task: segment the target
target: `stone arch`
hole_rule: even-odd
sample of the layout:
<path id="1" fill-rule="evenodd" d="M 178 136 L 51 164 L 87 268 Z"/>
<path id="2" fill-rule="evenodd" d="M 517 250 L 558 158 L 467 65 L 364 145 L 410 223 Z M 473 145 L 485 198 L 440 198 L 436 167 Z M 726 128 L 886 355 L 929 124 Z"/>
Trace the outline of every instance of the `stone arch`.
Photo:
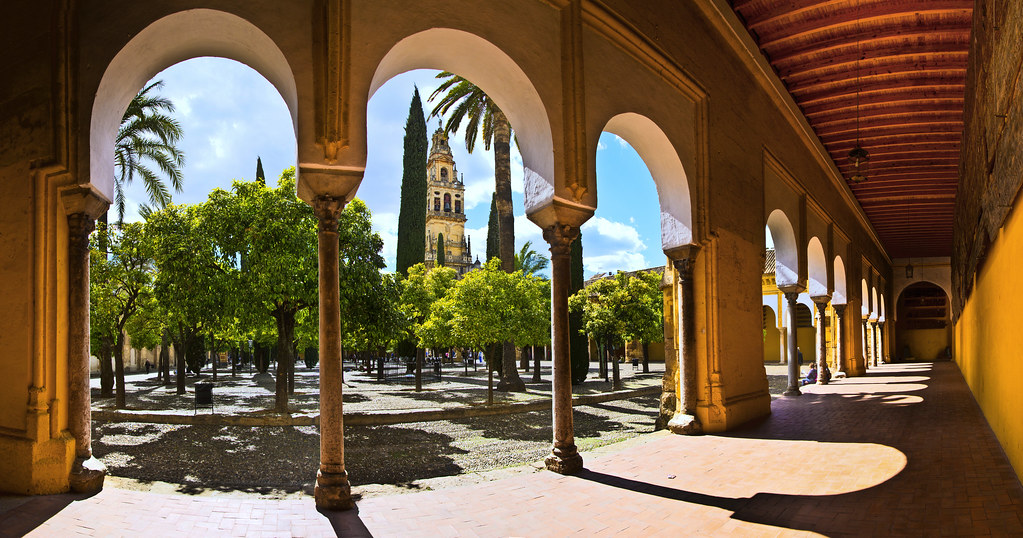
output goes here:
<path id="1" fill-rule="evenodd" d="M 892 321 L 893 332 L 892 354 L 899 360 L 940 360 L 947 359 L 955 337 L 951 317 L 951 308 L 950 297 L 942 286 L 929 280 L 921 280 L 910 283 L 901 290 L 893 305 L 895 315 Z"/>
<path id="2" fill-rule="evenodd" d="M 799 253 L 792 225 L 783 210 L 776 209 L 769 216 L 767 220 L 767 226 L 774 242 L 776 259 L 775 270 L 776 283 L 779 287 L 799 284 Z"/>
<path id="3" fill-rule="evenodd" d="M 836 256 L 833 262 L 834 274 L 834 290 L 832 296 L 832 304 L 841 305 L 847 304 L 847 284 L 844 263 L 841 256 Z"/>
<path id="4" fill-rule="evenodd" d="M 865 318 L 869 316 L 870 312 L 871 305 L 869 292 L 866 279 L 861 279 L 861 316 Z"/>
<path id="5" fill-rule="evenodd" d="M 869 312 L 869 319 L 873 321 L 877 319 L 879 311 L 878 304 L 878 293 L 876 287 L 872 287 L 870 291 L 871 297 L 871 306 Z"/>
<path id="6" fill-rule="evenodd" d="M 687 175 L 679 155 L 674 146 L 662 129 L 654 122 L 645 116 L 632 112 L 615 115 L 607 122 L 603 130 L 618 136 L 632 146 L 649 170 L 654 181 L 660 206 L 661 235 L 662 249 L 668 250 L 693 243 L 694 233 L 693 229 L 692 206 Z"/>
<path id="7" fill-rule="evenodd" d="M 298 133 L 298 90 L 293 72 L 284 54 L 273 40 L 252 23 L 236 15 L 217 10 L 201 8 L 176 12 L 152 22 L 136 35 L 118 52 L 107 66 L 98 85 L 89 120 L 89 181 L 102 193 L 112 199 L 114 184 L 114 142 L 123 115 L 131 100 L 147 81 L 169 66 L 200 56 L 213 56 L 231 59 L 251 67 L 267 79 L 281 95 L 289 109 L 297 139 Z"/>
<path id="8" fill-rule="evenodd" d="M 823 247 L 819 238 L 815 236 L 809 240 L 807 248 L 807 271 L 808 269 L 807 291 L 810 297 L 819 297 L 829 295 L 828 282 L 828 270 L 826 258 Z"/>
<path id="9" fill-rule="evenodd" d="M 368 93 L 368 99 L 387 81 L 397 75 L 415 69 L 437 69 L 455 73 L 471 81 L 490 96 L 506 115 L 515 132 L 525 172 L 524 193 L 526 212 L 545 205 L 554 198 L 554 148 L 551 127 L 544 104 L 532 81 L 511 57 L 491 42 L 472 33 L 449 28 L 432 28 L 406 37 L 395 44 L 380 61 L 374 73 Z"/>

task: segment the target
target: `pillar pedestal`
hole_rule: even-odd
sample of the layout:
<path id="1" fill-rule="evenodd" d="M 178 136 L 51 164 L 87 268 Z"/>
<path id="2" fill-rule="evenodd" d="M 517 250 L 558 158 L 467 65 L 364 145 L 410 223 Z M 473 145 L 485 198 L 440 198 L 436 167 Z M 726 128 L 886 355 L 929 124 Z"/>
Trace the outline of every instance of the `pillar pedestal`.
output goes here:
<path id="1" fill-rule="evenodd" d="M 678 283 L 677 309 L 678 313 L 678 336 L 676 344 L 678 351 L 678 412 L 668 423 L 668 429 L 676 434 L 689 435 L 702 433 L 702 425 L 696 415 L 697 399 L 697 359 L 695 341 L 695 314 L 693 276 L 695 260 L 699 247 L 692 244 L 671 257 Z"/>
<path id="2" fill-rule="evenodd" d="M 320 466 L 318 470 L 314 495 L 317 508 L 327 510 L 346 510 L 354 507 L 350 485 L 344 463 L 342 392 L 339 274 L 339 248 L 338 219 L 345 205 L 345 199 L 319 195 L 313 201 L 313 207 L 318 220 L 319 308 L 320 378 L 319 394 L 320 402 Z"/>
<path id="3" fill-rule="evenodd" d="M 552 358 L 552 395 L 553 445 L 551 453 L 545 460 L 546 469 L 562 474 L 574 474 L 582 469 L 583 461 L 574 442 L 574 435 L 570 353 L 569 345 L 568 297 L 571 284 L 570 263 L 571 242 L 579 235 L 579 227 L 557 224 L 543 229 L 543 237 L 550 244 L 551 258 L 551 286 L 552 300 L 551 304 Z"/>
<path id="4" fill-rule="evenodd" d="M 68 245 L 68 352 L 69 404 L 68 428 L 75 441 L 75 458 L 69 476 L 69 484 L 72 491 L 79 493 L 95 493 L 102 489 L 106 473 L 105 465 L 93 456 L 91 449 L 90 331 L 90 260 L 89 235 L 94 229 L 95 221 L 109 206 L 109 201 L 91 186 L 74 186 L 62 190 L 61 197 L 68 219 L 69 240 Z"/>

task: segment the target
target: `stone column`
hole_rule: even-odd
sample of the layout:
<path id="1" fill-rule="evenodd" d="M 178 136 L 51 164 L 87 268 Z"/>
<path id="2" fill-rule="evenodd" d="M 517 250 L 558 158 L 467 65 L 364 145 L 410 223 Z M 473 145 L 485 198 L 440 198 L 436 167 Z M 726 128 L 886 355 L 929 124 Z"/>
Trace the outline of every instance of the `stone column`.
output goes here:
<path id="1" fill-rule="evenodd" d="M 865 368 L 869 368 L 871 365 L 871 354 L 868 335 L 869 330 L 868 319 L 863 317 L 862 324 L 862 328 L 863 334 L 862 338 L 863 342 L 864 364 Z"/>
<path id="2" fill-rule="evenodd" d="M 679 359 L 678 364 L 678 411 L 668 424 L 668 428 L 675 434 L 688 435 L 701 433 L 702 427 L 696 415 L 697 397 L 697 360 L 695 340 L 695 319 L 693 273 L 698 247 L 689 245 L 681 255 L 674 258 L 673 263 L 678 281 L 678 295 L 677 299 L 678 323 L 676 344 Z"/>
<path id="3" fill-rule="evenodd" d="M 877 326 L 876 321 L 868 320 L 868 329 L 870 333 L 870 337 L 868 341 L 870 349 L 871 367 L 878 367 L 877 341 Z"/>
<path id="4" fill-rule="evenodd" d="M 835 337 L 835 350 L 836 376 L 839 374 L 845 375 L 844 352 L 844 312 L 846 305 L 833 305 L 836 314 Z"/>
<path id="5" fill-rule="evenodd" d="M 570 261 L 571 242 L 580 234 L 578 226 L 554 225 L 543 229 L 543 237 L 550 244 L 552 300 L 551 307 L 552 355 L 552 391 L 553 447 L 545 462 L 547 468 L 561 474 L 574 474 L 582 469 L 583 460 L 574 443 L 573 409 L 572 400 L 571 365 L 569 342 L 568 297 L 571 284 Z"/>
<path id="6" fill-rule="evenodd" d="M 816 329 L 816 361 L 818 374 L 817 377 L 817 384 L 827 384 L 827 379 L 831 376 L 824 374 L 829 371 L 827 359 L 826 332 L 826 318 L 825 313 L 830 298 L 826 296 L 813 297 L 816 309 L 815 315 Z"/>
<path id="7" fill-rule="evenodd" d="M 788 386 L 782 395 L 786 396 L 800 396 L 800 367 L 798 359 L 797 342 L 797 323 L 796 308 L 799 291 L 784 291 L 786 302 L 788 317 L 788 342 L 789 346 L 788 351 Z"/>
<path id="8" fill-rule="evenodd" d="M 91 449 L 90 327 L 90 260 L 89 237 L 95 226 L 95 221 L 109 206 L 109 201 L 101 194 L 90 187 L 75 186 L 62 190 L 61 195 L 68 220 L 68 349 L 69 406 L 68 428 L 75 441 L 75 457 L 69 477 L 69 483 L 72 490 L 80 493 L 95 493 L 102 489 L 106 472 L 105 466 L 93 456 Z"/>
<path id="9" fill-rule="evenodd" d="M 320 384 L 319 389 L 320 419 L 320 462 L 314 492 L 316 506 L 321 509 L 332 510 L 346 510 L 354 507 L 344 461 L 340 318 L 339 275 L 339 245 L 338 220 L 345 203 L 344 199 L 326 196 L 318 196 L 312 202 L 318 223 L 319 305 Z"/>
<path id="10" fill-rule="evenodd" d="M 662 390 L 659 409 L 659 414 L 655 424 L 655 430 L 665 429 L 678 410 L 678 389 L 679 385 L 678 368 L 678 353 L 675 343 L 677 332 L 676 312 L 677 280 L 673 275 L 672 265 L 670 259 L 665 267 L 664 277 L 661 283 L 664 325 L 663 331 L 664 341 L 665 372 L 662 378 Z"/>
<path id="11" fill-rule="evenodd" d="M 879 320 L 877 323 L 877 337 L 876 342 L 878 361 L 879 364 L 886 364 L 886 359 L 884 343 L 885 342 L 884 331 L 885 321 Z"/>

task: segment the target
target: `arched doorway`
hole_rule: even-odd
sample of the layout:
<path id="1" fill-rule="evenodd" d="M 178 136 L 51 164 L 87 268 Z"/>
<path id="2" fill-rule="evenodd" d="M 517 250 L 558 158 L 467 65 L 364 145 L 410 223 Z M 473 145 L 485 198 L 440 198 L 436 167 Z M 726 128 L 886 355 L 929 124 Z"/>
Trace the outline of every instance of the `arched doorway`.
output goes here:
<path id="1" fill-rule="evenodd" d="M 915 283 L 905 288 L 898 298 L 895 328 L 895 356 L 901 361 L 921 360 L 925 361 L 950 359 L 953 339 L 952 327 L 948 297 L 942 288 L 931 282 L 924 281 Z"/>

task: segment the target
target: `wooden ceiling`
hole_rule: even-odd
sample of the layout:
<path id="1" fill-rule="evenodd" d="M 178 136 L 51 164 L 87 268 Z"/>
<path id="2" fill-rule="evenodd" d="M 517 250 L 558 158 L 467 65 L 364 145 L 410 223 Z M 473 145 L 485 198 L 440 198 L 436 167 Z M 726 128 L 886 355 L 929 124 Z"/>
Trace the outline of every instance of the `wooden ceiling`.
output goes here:
<path id="1" fill-rule="evenodd" d="M 891 257 L 950 256 L 952 248 L 952 228 L 963 122 L 964 95 L 972 16 L 973 0 L 731 0 L 732 6 L 764 53 L 843 174 Z M 853 167 L 848 155 L 857 142 L 870 154 L 864 183 L 850 182 Z"/>

